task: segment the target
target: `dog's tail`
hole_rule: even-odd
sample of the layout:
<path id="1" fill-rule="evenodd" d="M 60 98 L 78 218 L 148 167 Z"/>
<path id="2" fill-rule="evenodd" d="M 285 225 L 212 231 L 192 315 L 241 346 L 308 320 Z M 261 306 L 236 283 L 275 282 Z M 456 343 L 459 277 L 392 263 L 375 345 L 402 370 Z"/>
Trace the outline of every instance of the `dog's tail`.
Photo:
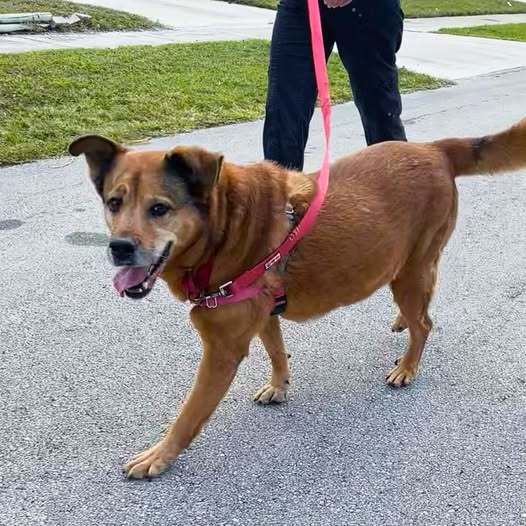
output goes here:
<path id="1" fill-rule="evenodd" d="M 451 164 L 454 176 L 504 172 L 516 170 L 526 166 L 526 119 L 523 119 L 512 127 L 500 133 L 479 138 L 451 139 L 437 141 L 433 144 L 444 152 Z"/>

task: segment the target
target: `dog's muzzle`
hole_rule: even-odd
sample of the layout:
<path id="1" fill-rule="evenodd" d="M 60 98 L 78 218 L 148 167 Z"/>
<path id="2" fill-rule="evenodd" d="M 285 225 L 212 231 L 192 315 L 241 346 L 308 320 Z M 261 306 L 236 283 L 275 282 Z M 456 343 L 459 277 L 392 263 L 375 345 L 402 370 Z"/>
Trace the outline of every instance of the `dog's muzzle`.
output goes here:
<path id="1" fill-rule="evenodd" d="M 162 271 L 165 263 L 170 253 L 172 242 L 168 242 L 159 257 L 156 258 L 153 263 L 145 266 L 139 266 L 131 264 L 126 265 L 119 269 L 114 277 L 113 282 L 115 288 L 121 296 L 125 295 L 133 299 L 142 299 L 150 293 L 159 275 Z M 110 242 L 110 249 L 115 262 L 114 252 Z M 130 248 L 128 246 L 122 253 L 123 258 L 127 257 L 124 252 Z M 136 256 L 132 256 L 132 261 L 137 259 Z M 136 247 L 134 253 L 136 252 Z"/>
<path id="2" fill-rule="evenodd" d="M 136 242 L 128 238 L 111 238 L 109 244 L 109 250 L 111 255 L 112 261 L 115 266 L 134 266 L 136 263 L 135 259 L 137 247 Z"/>

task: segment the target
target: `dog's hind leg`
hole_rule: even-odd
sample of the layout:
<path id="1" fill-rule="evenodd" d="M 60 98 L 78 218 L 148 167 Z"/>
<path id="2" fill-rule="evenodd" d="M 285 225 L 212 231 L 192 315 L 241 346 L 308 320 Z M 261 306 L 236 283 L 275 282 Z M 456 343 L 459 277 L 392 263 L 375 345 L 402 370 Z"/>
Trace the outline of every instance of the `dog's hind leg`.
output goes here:
<path id="1" fill-rule="evenodd" d="M 455 227 L 458 205 L 456 188 L 453 188 L 453 201 L 446 221 L 433 237 L 428 246 L 418 248 L 394 281 L 390 284 L 394 298 L 400 309 L 400 313 L 393 326 L 393 330 L 403 330 L 404 324 L 409 330 L 409 348 L 395 363 L 395 367 L 388 373 L 386 380 L 388 384 L 397 387 L 408 385 L 416 376 L 424 347 L 433 324 L 428 312 L 428 308 L 436 285 L 439 261 L 443 250 Z"/>
<path id="2" fill-rule="evenodd" d="M 389 373 L 386 378 L 388 384 L 397 387 L 408 385 L 416 376 L 423 349 L 433 325 L 428 313 L 428 307 L 432 297 L 436 281 L 438 253 L 432 262 L 423 261 L 411 262 L 408 267 L 403 269 L 397 278 L 391 285 L 395 300 L 399 307 L 401 315 L 406 323 L 409 330 L 409 346 L 407 351 L 397 360 L 396 365 Z"/>
<path id="3" fill-rule="evenodd" d="M 271 380 L 256 392 L 254 396 L 254 401 L 261 404 L 280 403 L 286 400 L 289 383 L 289 376 L 288 357 L 286 353 L 282 336 L 279 318 L 273 315 L 259 334 L 260 338 L 271 360 L 272 370 Z"/>

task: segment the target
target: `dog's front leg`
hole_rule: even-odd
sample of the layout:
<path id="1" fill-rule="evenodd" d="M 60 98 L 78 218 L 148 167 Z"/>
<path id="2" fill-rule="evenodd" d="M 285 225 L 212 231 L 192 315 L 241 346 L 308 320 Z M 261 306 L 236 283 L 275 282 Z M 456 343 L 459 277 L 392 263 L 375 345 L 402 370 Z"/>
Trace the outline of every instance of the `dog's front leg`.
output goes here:
<path id="1" fill-rule="evenodd" d="M 124 466 L 124 470 L 129 478 L 144 478 L 157 476 L 167 469 L 183 449 L 188 446 L 211 415 L 227 391 L 233 380 L 239 364 L 244 356 L 248 353 L 249 342 L 243 345 L 237 342 L 232 346 L 223 341 L 218 341 L 211 343 L 204 341 L 204 352 L 198 370 L 193 387 L 182 407 L 179 415 L 176 420 L 169 428 L 165 436 L 157 444 L 135 456 L 129 463 Z"/>

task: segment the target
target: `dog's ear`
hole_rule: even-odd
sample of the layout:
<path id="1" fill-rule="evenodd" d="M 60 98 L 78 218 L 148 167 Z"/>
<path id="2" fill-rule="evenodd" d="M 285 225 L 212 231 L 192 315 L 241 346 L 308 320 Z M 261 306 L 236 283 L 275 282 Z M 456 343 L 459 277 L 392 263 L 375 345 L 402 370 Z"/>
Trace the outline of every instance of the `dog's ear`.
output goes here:
<path id="1" fill-rule="evenodd" d="M 210 152 L 202 148 L 196 147 L 184 147 L 180 146 L 173 149 L 168 152 L 165 157 L 165 164 L 168 175 L 176 176 L 182 179 L 185 183 L 191 196 L 201 201 L 206 200 L 206 198 L 218 180 L 220 175 L 223 163 L 223 155 L 218 153 Z"/>
<path id="2" fill-rule="evenodd" d="M 78 138 L 70 144 L 68 149 L 70 154 L 74 156 L 78 156 L 84 153 L 90 172 L 90 177 L 99 195 L 102 196 L 105 177 L 110 170 L 118 154 L 127 151 L 124 147 L 107 138 L 96 135 L 86 135 Z"/>

